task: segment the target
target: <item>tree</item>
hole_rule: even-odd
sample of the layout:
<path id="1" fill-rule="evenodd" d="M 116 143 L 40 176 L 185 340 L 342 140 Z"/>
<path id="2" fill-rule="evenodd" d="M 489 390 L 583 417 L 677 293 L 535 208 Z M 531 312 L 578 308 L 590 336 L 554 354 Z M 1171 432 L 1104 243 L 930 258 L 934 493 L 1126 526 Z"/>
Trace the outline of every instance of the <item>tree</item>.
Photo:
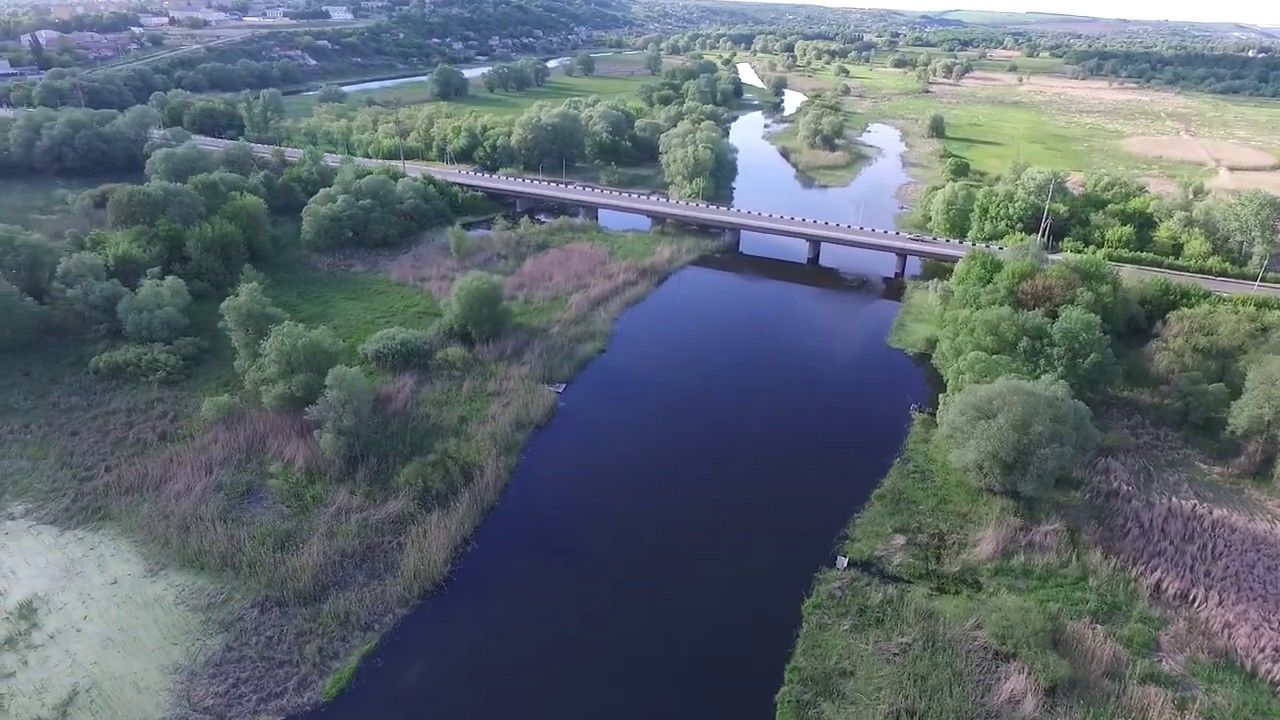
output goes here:
<path id="1" fill-rule="evenodd" d="M 927 202 L 927 223 L 930 230 L 940 236 L 954 238 L 962 238 L 967 235 L 976 194 L 972 186 L 962 182 L 950 182 L 930 195 Z"/>
<path id="2" fill-rule="evenodd" d="M 720 197 L 729 194 L 737 169 L 736 151 L 717 125 L 708 121 L 700 124 L 684 121 L 661 136 L 659 143 L 659 157 L 669 194 L 676 198 L 705 199 Z"/>
<path id="3" fill-rule="evenodd" d="M 1092 424 L 1089 408 L 1072 397 L 1066 385 L 1057 381 L 1003 378 L 991 383 L 969 386 L 945 401 L 938 415 L 939 440 L 948 447 L 952 464 L 987 490 L 1027 497 L 1044 495 L 1057 479 L 1071 472 L 1096 446 L 1100 435 Z"/>
<path id="4" fill-rule="evenodd" d="M 770 77 L 767 83 L 768 90 L 775 96 L 780 97 L 784 96 L 784 91 L 788 86 L 788 80 L 786 75 L 776 74 Z"/>
<path id="5" fill-rule="evenodd" d="M 831 151 L 837 149 L 844 139 L 846 129 L 843 116 L 839 111 L 821 106 L 816 106 L 807 110 L 800 119 L 797 130 L 799 138 L 807 147 Z"/>
<path id="6" fill-rule="evenodd" d="M 429 84 L 432 95 L 437 99 L 446 101 L 467 96 L 469 92 L 469 81 L 461 71 L 449 65 L 439 65 L 430 77 Z"/>
<path id="7" fill-rule="evenodd" d="M 651 75 L 656 76 L 662 73 L 663 63 L 662 55 L 656 51 L 649 51 L 645 57 L 645 67 Z"/>
<path id="8" fill-rule="evenodd" d="M 596 60 L 590 53 L 580 52 L 574 57 L 573 64 L 576 69 L 584 76 L 589 76 L 593 75 L 596 69 Z"/>
<path id="9" fill-rule="evenodd" d="M 326 327 L 311 329 L 297 322 L 285 321 L 273 327 L 261 345 L 259 356 L 244 373 L 244 381 L 247 387 L 259 397 L 265 407 L 274 410 L 300 410 L 314 403 L 322 392 L 327 374 L 331 368 L 338 364 L 344 349 L 340 340 Z"/>
<path id="10" fill-rule="evenodd" d="M 1228 418 L 1228 428 L 1233 434 L 1245 438 L 1254 438 L 1274 443 L 1280 436 L 1280 356 L 1268 355 L 1255 362 L 1247 371 L 1242 394 L 1231 406 Z"/>
<path id="11" fill-rule="evenodd" d="M 256 282 L 242 282 L 233 294 L 229 295 L 220 305 L 221 320 L 219 325 L 227 334 L 236 356 L 234 363 L 236 371 L 242 375 L 258 360 L 260 347 L 273 328 L 288 319 L 287 314 L 271 303 L 262 286 Z"/>
<path id="12" fill-rule="evenodd" d="M 553 107 L 539 102 L 522 114 L 512 128 L 510 142 L 519 162 L 527 169 L 542 169 L 576 163 L 585 153 L 585 130 L 580 113 L 565 107 Z"/>
<path id="13" fill-rule="evenodd" d="M 1118 375 L 1118 366 L 1106 328 L 1098 315 L 1077 307 L 1069 306 L 1061 310 L 1051 329 L 1051 350 L 1052 372 L 1071 387 L 1074 392 L 1082 396 L 1094 395 L 1108 388 Z"/>
<path id="14" fill-rule="evenodd" d="M 187 143 L 178 147 L 160 149 L 153 153 L 147 161 L 145 171 L 148 179 L 176 183 L 184 183 L 193 177 L 202 174 L 215 172 L 219 165 L 217 155 L 211 151 L 191 143 Z"/>
<path id="15" fill-rule="evenodd" d="M 47 304 L 49 291 L 58 262 L 58 250 L 40 236 L 17 226 L 0 224 L 0 278 L 15 286 L 28 297 L 40 304 Z"/>
<path id="16" fill-rule="evenodd" d="M 932 138 L 946 138 L 946 125 L 945 118 L 940 114 L 934 113 L 929 118 L 926 127 L 926 136 Z"/>
<path id="17" fill-rule="evenodd" d="M 374 389 L 367 376 L 357 368 L 337 364 L 329 370 L 324 379 L 324 390 L 317 402 L 306 409 L 306 417 L 319 425 L 316 434 L 323 452 L 333 458 L 344 460 L 358 454 L 363 439 L 367 436 L 373 409 Z"/>
<path id="18" fill-rule="evenodd" d="M 510 321 L 510 311 L 503 299 L 502 281 L 487 273 L 471 271 L 455 282 L 446 311 L 441 320 L 443 328 L 448 332 L 473 342 L 483 342 L 499 335 Z"/>
<path id="19" fill-rule="evenodd" d="M 117 313 L 125 337 L 131 340 L 144 343 L 170 343 L 182 336 L 190 323 L 185 312 L 192 301 L 186 285 L 181 278 L 171 275 L 164 278 L 149 278 L 143 281 L 136 292 L 124 295 L 117 305 Z"/>
<path id="20" fill-rule="evenodd" d="M 183 274 L 188 280 L 201 282 L 218 292 L 231 287 L 239 276 L 246 258 L 245 240 L 238 227 L 221 217 L 215 217 L 208 221 L 195 226 L 188 231 L 185 248 L 187 260 L 182 269 Z"/>
<path id="21" fill-rule="evenodd" d="M 108 327 L 117 323 L 117 307 L 128 291 L 117 279 L 107 277 L 105 262 L 101 257 L 92 252 L 77 252 L 65 256 L 59 261 L 54 277 L 54 292 L 90 324 L 96 327 Z"/>
<path id="22" fill-rule="evenodd" d="M 337 85 L 327 84 L 321 87 L 317 94 L 317 102 L 320 104 L 342 104 L 346 102 L 347 94 L 345 90 Z"/>

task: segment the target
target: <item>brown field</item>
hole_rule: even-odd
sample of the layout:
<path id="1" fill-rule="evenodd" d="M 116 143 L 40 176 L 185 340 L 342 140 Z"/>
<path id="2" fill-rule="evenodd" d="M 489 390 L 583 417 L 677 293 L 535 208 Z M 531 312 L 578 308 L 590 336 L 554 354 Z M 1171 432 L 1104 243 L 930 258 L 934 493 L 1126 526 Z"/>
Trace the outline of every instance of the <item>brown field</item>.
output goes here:
<path id="1" fill-rule="evenodd" d="M 1176 136 L 1137 136 L 1126 138 L 1123 142 L 1124 148 L 1130 152 L 1144 156 L 1205 165 L 1209 167 L 1221 167 L 1230 170 L 1271 170 L 1280 163 L 1272 153 L 1262 149 L 1230 141 L 1200 138 L 1189 135 Z"/>

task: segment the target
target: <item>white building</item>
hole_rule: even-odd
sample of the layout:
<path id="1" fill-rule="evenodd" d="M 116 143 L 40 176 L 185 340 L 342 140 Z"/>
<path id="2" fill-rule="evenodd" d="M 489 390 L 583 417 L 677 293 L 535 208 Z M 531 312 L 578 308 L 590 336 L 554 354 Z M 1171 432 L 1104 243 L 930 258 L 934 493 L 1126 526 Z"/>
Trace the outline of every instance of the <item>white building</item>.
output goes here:
<path id="1" fill-rule="evenodd" d="M 323 6 L 322 8 L 329 16 L 330 20 L 341 21 L 354 20 L 354 15 L 348 6 Z"/>
<path id="2" fill-rule="evenodd" d="M 139 15 L 139 19 L 141 27 L 146 28 L 151 28 L 167 26 L 170 22 L 169 16 Z"/>

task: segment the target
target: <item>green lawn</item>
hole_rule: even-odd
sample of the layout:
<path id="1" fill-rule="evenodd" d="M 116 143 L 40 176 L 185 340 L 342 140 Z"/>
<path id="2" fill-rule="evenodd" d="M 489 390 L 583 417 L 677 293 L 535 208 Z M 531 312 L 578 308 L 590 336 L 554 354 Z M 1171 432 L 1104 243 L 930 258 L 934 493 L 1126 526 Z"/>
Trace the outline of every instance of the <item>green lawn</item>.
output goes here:
<path id="1" fill-rule="evenodd" d="M 428 328 L 441 313 L 440 305 L 434 297 L 421 289 L 398 283 L 383 275 L 340 271 L 326 271 L 299 264 L 291 268 L 270 271 L 267 290 L 273 301 L 293 319 L 308 325 L 326 325 L 352 347 L 357 346 L 377 330 L 394 326 L 422 329 Z"/>

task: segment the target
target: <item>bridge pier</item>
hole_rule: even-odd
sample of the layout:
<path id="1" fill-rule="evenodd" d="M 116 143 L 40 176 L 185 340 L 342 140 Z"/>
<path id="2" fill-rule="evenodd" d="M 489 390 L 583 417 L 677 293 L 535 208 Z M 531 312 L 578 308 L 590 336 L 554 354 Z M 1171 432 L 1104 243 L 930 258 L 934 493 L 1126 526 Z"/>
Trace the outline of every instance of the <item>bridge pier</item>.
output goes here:
<path id="1" fill-rule="evenodd" d="M 664 228 L 667 222 L 665 218 L 654 216 L 649 216 L 650 230 L 651 232 L 660 230 Z"/>
<path id="2" fill-rule="evenodd" d="M 523 213 L 533 209 L 537 206 L 537 202 L 533 198 L 517 197 L 516 200 L 516 212 Z"/>
<path id="3" fill-rule="evenodd" d="M 808 246 L 807 253 L 807 263 L 813 265 L 819 265 L 821 248 L 822 242 L 811 240 L 806 242 Z"/>
<path id="4" fill-rule="evenodd" d="M 906 268 L 908 256 L 905 254 L 900 253 L 896 255 L 895 275 L 894 275 L 895 279 L 901 279 L 905 277 Z"/>
<path id="5" fill-rule="evenodd" d="M 599 208 L 592 206 L 580 206 L 580 218 L 585 221 L 594 222 L 598 222 L 599 218 Z"/>
<path id="6" fill-rule="evenodd" d="M 741 234 L 741 230 L 734 228 L 726 228 L 722 230 L 722 239 L 727 246 L 731 244 L 735 251 L 740 250 Z"/>

